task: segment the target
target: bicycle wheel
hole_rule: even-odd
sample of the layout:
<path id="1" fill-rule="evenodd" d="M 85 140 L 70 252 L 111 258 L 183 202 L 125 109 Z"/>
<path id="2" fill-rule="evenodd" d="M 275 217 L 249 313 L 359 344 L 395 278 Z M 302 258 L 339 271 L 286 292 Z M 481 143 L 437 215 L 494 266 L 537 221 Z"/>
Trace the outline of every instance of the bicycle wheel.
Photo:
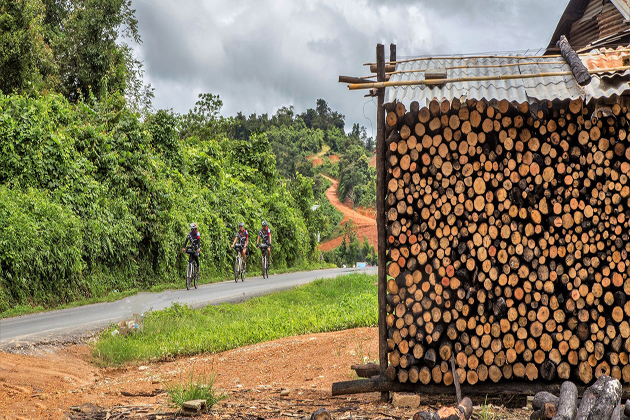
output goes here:
<path id="1" fill-rule="evenodd" d="M 191 278 L 193 274 L 192 272 L 193 270 L 193 266 L 191 262 L 189 262 L 187 266 L 186 285 L 187 290 L 191 289 L 190 288 L 191 282 Z"/>
<path id="2" fill-rule="evenodd" d="M 199 267 L 196 263 L 194 269 L 194 271 L 193 284 L 195 289 L 197 289 L 199 277 Z"/>
<path id="3" fill-rule="evenodd" d="M 264 252 L 266 251 L 263 251 L 261 269 L 262 267 L 262 275 L 263 279 L 267 277 L 268 277 L 266 260 L 267 262 L 267 257 Z"/>

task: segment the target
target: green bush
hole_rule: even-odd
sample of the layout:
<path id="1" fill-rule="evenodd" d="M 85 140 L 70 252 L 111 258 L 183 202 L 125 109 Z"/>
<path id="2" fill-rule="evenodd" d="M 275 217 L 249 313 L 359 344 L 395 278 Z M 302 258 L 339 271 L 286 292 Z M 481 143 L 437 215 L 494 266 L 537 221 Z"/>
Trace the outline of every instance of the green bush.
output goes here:
<path id="1" fill-rule="evenodd" d="M 47 234 L 37 237 L 37 247 L 17 256 L 11 248 L 19 236 L 12 228 L 0 233 L 0 238 L 6 239 L 0 246 L 2 279 L 0 289 L 0 313 L 15 304 L 52 306 L 79 298 L 92 298 L 106 295 L 113 290 L 149 289 L 159 284 L 177 281 L 184 271 L 186 259 L 181 250 L 190 222 L 197 221 L 202 236 L 201 281 L 224 277 L 230 272 L 233 255 L 230 246 L 239 221 L 245 221 L 253 245 L 262 220 L 267 220 L 274 232 L 274 266 L 281 268 L 295 266 L 314 260 L 316 244 L 312 227 L 320 222 L 310 209 L 314 200 L 311 180 L 299 175 L 286 182 L 278 174 L 271 145 L 265 134 L 251 135 L 248 140 L 233 140 L 228 137 L 228 119 L 187 114 L 186 129 L 190 136 L 182 138 L 181 117 L 165 111 L 159 111 L 143 120 L 128 109 L 121 95 L 111 95 L 99 102 L 70 104 L 58 94 L 31 98 L 0 95 L 0 183 L 4 195 L 2 224 L 17 226 L 33 225 Z M 35 262 L 28 269 L 28 287 L 23 286 L 26 261 Z M 21 200 L 32 204 L 21 210 L 17 205 Z M 254 268 L 260 262 L 254 257 Z"/>
<path id="2" fill-rule="evenodd" d="M 54 303 L 62 303 L 74 297 L 77 279 L 85 266 L 82 257 L 83 240 L 81 220 L 64 207 L 51 202 L 47 194 L 31 189 L 22 192 L 0 185 L 0 291 L 0 312 L 8 310 L 11 306 L 54 300 Z"/>

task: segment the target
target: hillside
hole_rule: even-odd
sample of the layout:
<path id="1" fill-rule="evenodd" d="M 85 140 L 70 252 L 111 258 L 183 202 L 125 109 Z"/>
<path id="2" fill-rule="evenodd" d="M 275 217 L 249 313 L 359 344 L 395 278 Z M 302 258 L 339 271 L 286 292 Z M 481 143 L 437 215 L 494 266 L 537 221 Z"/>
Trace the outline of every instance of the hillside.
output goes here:
<path id="1" fill-rule="evenodd" d="M 357 225 L 357 236 L 360 238 L 367 237 L 368 241 L 373 247 L 377 248 L 378 242 L 376 222 L 375 218 L 368 217 L 358 212 L 340 201 L 337 195 L 337 191 L 339 182 L 329 177 L 323 176 L 333 184 L 326 190 L 326 197 L 334 207 L 343 213 L 344 217 L 340 224 L 344 224 L 351 220 Z M 320 245 L 320 250 L 325 251 L 329 251 L 341 245 L 343 240 L 343 235 L 325 242 Z"/>

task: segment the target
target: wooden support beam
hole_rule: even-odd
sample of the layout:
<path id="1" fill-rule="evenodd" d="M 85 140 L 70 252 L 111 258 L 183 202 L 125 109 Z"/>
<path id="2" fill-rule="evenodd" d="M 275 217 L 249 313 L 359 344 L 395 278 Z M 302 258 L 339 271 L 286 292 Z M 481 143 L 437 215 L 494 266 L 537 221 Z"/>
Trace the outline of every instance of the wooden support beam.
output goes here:
<path id="1" fill-rule="evenodd" d="M 364 378 L 370 378 L 379 375 L 380 371 L 380 365 L 373 363 L 366 364 L 361 364 L 351 365 L 351 369 L 355 371 L 358 376 Z"/>
<path id="2" fill-rule="evenodd" d="M 366 89 L 397 86 L 436 85 L 440 85 L 449 83 L 487 81 L 498 80 L 508 80 L 534 78 L 550 77 L 572 75 L 572 71 L 559 71 L 555 72 L 546 72 L 531 74 L 518 74 L 472 77 L 463 77 L 443 79 L 395 81 L 357 84 L 348 84 L 349 90 Z M 588 69 L 589 74 L 597 74 L 623 72 L 630 70 L 630 66 L 624 66 L 606 69 Z"/>
<path id="3" fill-rule="evenodd" d="M 384 88 L 378 89 L 377 109 L 376 170 L 377 168 L 377 222 L 378 244 L 378 308 L 379 336 L 379 360 L 381 377 L 383 377 L 388 366 L 387 347 L 386 299 L 387 289 L 386 258 L 386 231 L 385 208 L 386 187 L 385 170 L 386 147 L 385 142 L 385 121 L 384 98 Z M 376 50 L 378 71 L 377 76 L 377 80 L 384 81 L 385 77 L 385 57 L 383 44 L 378 44 Z M 382 392 L 381 399 L 387 400 L 389 396 Z"/>
<path id="4" fill-rule="evenodd" d="M 395 70 L 395 65 L 386 65 L 385 68 L 385 72 L 389 72 L 388 73 L 396 71 Z M 378 73 L 377 65 L 374 65 L 370 66 L 370 72 L 373 73 Z"/>
<path id="5" fill-rule="evenodd" d="M 367 83 L 374 82 L 366 78 L 357 77 L 349 76 L 344 76 L 340 75 L 339 78 L 339 83 Z"/>
<path id="6" fill-rule="evenodd" d="M 452 388 L 441 385 L 424 385 L 420 383 L 401 383 L 397 381 L 391 381 L 382 377 L 377 378 L 332 383 L 332 396 L 377 392 L 413 392 L 428 395 L 452 395 Z M 548 383 L 521 381 L 511 381 L 507 383 L 478 383 L 474 385 L 465 384 L 461 385 L 462 394 L 469 396 L 481 396 L 490 395 L 494 396 L 507 395 L 534 395 L 541 391 L 546 391 L 558 396 L 562 383 Z M 623 386 L 622 400 L 630 399 L 630 386 Z M 580 395 L 586 390 L 587 386 L 577 386 Z"/>

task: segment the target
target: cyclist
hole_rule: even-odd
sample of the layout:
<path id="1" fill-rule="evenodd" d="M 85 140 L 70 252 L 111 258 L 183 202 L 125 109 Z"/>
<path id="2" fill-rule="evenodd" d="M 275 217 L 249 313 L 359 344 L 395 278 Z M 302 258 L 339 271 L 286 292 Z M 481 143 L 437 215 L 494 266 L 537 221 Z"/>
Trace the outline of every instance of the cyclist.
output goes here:
<path id="1" fill-rule="evenodd" d="M 248 242 L 249 235 L 247 231 L 244 226 L 244 222 L 239 222 L 239 229 L 235 235 L 233 243 L 231 247 L 234 248 L 237 243 L 240 249 L 239 252 L 241 253 L 243 260 L 243 268 L 244 274 L 246 271 L 246 253 Z"/>
<path id="2" fill-rule="evenodd" d="M 256 242 L 256 246 L 259 246 L 259 243 L 266 246 L 266 251 L 268 255 L 268 263 L 270 267 L 271 262 L 271 258 L 270 251 L 272 239 L 271 238 L 271 231 L 268 225 L 267 221 L 262 221 L 262 227 L 258 234 L 257 240 Z"/>
<path id="3" fill-rule="evenodd" d="M 197 229 L 197 223 L 192 222 L 190 226 L 190 231 L 187 235 L 184 246 L 182 249 L 182 252 L 187 252 L 186 248 L 190 241 L 190 249 L 195 252 L 189 252 L 189 261 L 194 260 L 196 263 L 199 270 L 199 264 L 200 242 L 200 235 Z"/>

